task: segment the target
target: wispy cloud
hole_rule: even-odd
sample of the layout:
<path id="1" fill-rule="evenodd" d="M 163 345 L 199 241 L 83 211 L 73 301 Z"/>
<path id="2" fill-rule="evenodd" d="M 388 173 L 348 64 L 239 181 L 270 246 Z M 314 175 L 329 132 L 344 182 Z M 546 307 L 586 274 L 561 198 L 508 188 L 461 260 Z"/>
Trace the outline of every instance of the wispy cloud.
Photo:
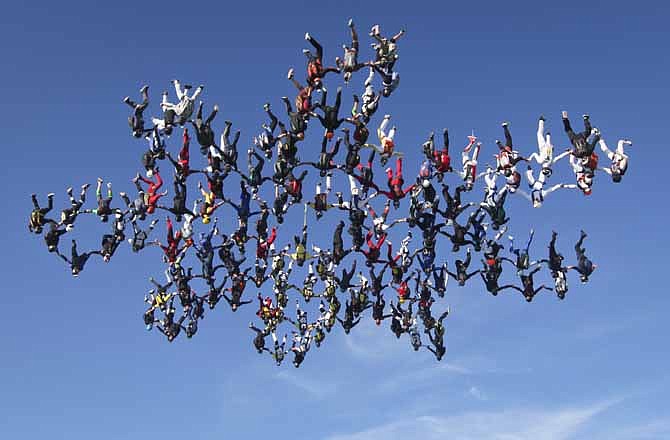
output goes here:
<path id="1" fill-rule="evenodd" d="M 377 361 L 396 356 L 400 353 L 407 353 L 411 352 L 410 343 L 406 337 L 402 337 L 399 341 L 394 337 L 386 326 L 376 326 L 372 320 L 363 320 L 347 337 L 343 338 L 349 353 L 361 359 L 372 361 Z"/>
<path id="2" fill-rule="evenodd" d="M 274 377 L 286 382 L 306 392 L 313 397 L 317 399 L 322 399 L 330 395 L 336 391 L 336 386 L 332 383 L 308 378 L 303 375 L 295 374 L 287 371 L 280 371 Z"/>
<path id="3" fill-rule="evenodd" d="M 426 440 L 435 440 L 447 438 L 461 440 L 568 440 L 596 416 L 618 402 L 618 399 L 580 407 L 540 410 L 534 408 L 483 412 L 469 412 L 452 416 L 433 416 L 427 415 L 410 418 L 402 418 L 397 421 L 369 428 L 355 433 L 333 435 L 326 440 L 374 440 L 381 438 L 388 440 L 403 440 L 409 438 L 420 438 Z"/>
<path id="4" fill-rule="evenodd" d="M 670 438 L 670 417 L 665 417 L 667 418 L 656 419 L 641 423 L 628 427 L 619 427 L 611 430 L 601 436 L 596 436 L 595 439 L 610 440 L 628 440 L 632 439 L 639 440 L 649 440 L 666 439 Z"/>
<path id="5" fill-rule="evenodd" d="M 484 401 L 489 399 L 488 398 L 487 396 L 479 387 L 475 386 L 471 386 L 468 391 L 468 395 L 478 400 Z"/>

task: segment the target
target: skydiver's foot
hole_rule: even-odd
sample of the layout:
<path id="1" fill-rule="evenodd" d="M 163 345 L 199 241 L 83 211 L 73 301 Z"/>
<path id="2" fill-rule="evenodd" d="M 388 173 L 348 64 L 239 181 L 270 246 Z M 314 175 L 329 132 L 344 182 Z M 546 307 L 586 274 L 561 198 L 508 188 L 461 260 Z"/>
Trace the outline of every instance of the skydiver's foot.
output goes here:
<path id="1" fill-rule="evenodd" d="M 589 120 L 590 116 L 587 114 L 583 114 L 583 119 L 585 120 Z"/>
<path id="2" fill-rule="evenodd" d="M 182 87 L 186 90 L 188 90 L 192 89 L 192 85 L 188 84 L 187 84 Z"/>
<path id="3" fill-rule="evenodd" d="M 269 103 L 265 103 L 263 106 L 264 111 L 266 111 L 266 112 L 270 110 L 270 105 Z"/>
<path id="4" fill-rule="evenodd" d="M 567 119 L 568 117 L 568 112 L 566 111 L 562 111 L 561 114 L 562 115 L 562 119 Z"/>
<path id="5" fill-rule="evenodd" d="M 505 121 L 503 122 L 502 122 L 501 126 L 503 127 L 507 127 L 509 126 L 509 122 Z"/>
<path id="6" fill-rule="evenodd" d="M 291 80 L 294 76 L 294 69 L 292 68 L 291 67 L 288 71 L 287 75 L 287 79 Z"/>
<path id="7" fill-rule="evenodd" d="M 149 87 L 148 85 L 144 85 L 140 90 L 140 94 L 143 94 L 147 92 Z"/>
<path id="8" fill-rule="evenodd" d="M 53 198 L 55 195 L 55 193 L 49 193 L 48 195 L 47 193 L 47 198 Z"/>
<path id="9" fill-rule="evenodd" d="M 546 121 L 545 117 L 542 115 L 540 115 L 539 120 L 542 121 Z"/>
<path id="10" fill-rule="evenodd" d="M 140 174 L 138 173 L 132 180 L 133 183 L 137 183 L 140 179 Z"/>
<path id="11" fill-rule="evenodd" d="M 98 177 L 97 180 L 98 183 L 102 183 L 103 181 L 104 180 L 100 177 Z"/>
<path id="12" fill-rule="evenodd" d="M 215 112 L 218 112 L 219 110 L 219 108 L 218 104 L 215 104 L 213 108 Z"/>
<path id="13" fill-rule="evenodd" d="M 89 188 L 90 186 L 90 184 L 86 183 L 82 185 L 81 188 L 83 190 L 85 190 Z"/>
<path id="14" fill-rule="evenodd" d="M 126 96 L 123 100 L 124 103 L 129 103 L 130 101 L 130 97 L 128 96 Z"/>
<path id="15" fill-rule="evenodd" d="M 587 236 L 587 234 L 582 230 L 580 231 L 580 235 L 582 238 L 586 238 Z"/>
<path id="16" fill-rule="evenodd" d="M 72 187 L 68 187 L 66 190 L 66 192 L 68 195 L 72 195 L 73 189 Z"/>
<path id="17" fill-rule="evenodd" d="M 624 140 L 623 139 L 623 143 L 626 145 L 631 146 L 633 144 L 631 140 L 626 140 L 628 139 Z"/>
<path id="18" fill-rule="evenodd" d="M 354 25 L 353 20 L 354 19 L 350 18 L 347 24 L 348 27 L 352 28 Z"/>
<path id="19" fill-rule="evenodd" d="M 302 50 L 303 54 L 308 54 L 311 52 L 307 49 L 304 49 Z"/>
<path id="20" fill-rule="evenodd" d="M 305 40 L 309 41 L 311 38 L 310 34 L 308 33 L 310 32 L 306 32 L 304 37 L 305 39 Z"/>

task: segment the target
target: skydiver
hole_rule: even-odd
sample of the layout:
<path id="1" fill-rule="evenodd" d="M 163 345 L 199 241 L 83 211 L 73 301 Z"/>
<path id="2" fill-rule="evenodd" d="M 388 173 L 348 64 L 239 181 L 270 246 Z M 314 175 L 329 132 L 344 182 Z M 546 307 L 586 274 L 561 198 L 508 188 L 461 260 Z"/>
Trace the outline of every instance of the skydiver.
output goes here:
<path id="1" fill-rule="evenodd" d="M 307 126 L 307 114 L 304 114 L 298 111 L 293 111 L 291 104 L 287 97 L 283 97 L 281 98 L 285 105 L 287 114 L 289 118 L 289 131 L 280 134 L 278 138 L 281 139 L 287 138 L 292 135 L 298 140 L 303 140 Z"/>
<path id="2" fill-rule="evenodd" d="M 399 208 L 400 202 L 416 185 L 413 184 L 403 189 L 404 181 L 402 170 L 402 158 L 397 158 L 396 165 L 395 174 L 391 168 L 387 168 L 386 172 L 388 181 L 388 185 L 389 191 L 378 190 L 377 194 L 380 194 L 385 196 L 392 201 L 395 208 Z"/>
<path id="3" fill-rule="evenodd" d="M 172 104 L 167 101 L 167 92 L 163 92 L 163 99 L 161 105 L 162 111 L 168 111 L 172 110 L 177 118 L 175 122 L 179 125 L 182 126 L 189 121 L 194 109 L 194 103 L 204 88 L 203 84 L 197 87 L 192 96 L 188 97 L 188 93 L 191 88 L 191 85 L 185 85 L 182 89 L 180 81 L 175 79 L 172 82 L 175 88 L 176 94 L 179 101 L 177 104 Z"/>
<path id="4" fill-rule="evenodd" d="M 238 171 L 237 159 L 238 159 L 237 145 L 240 135 L 240 130 L 236 131 L 232 141 L 230 139 L 230 132 L 232 125 L 232 121 L 224 121 L 224 127 L 220 139 L 222 158 L 224 162 L 224 170 L 227 172 L 234 170 Z"/>
<path id="5" fill-rule="evenodd" d="M 167 190 L 161 193 L 158 192 L 163 185 L 163 181 L 157 169 L 154 174 L 156 181 L 149 180 L 143 177 L 138 173 L 132 181 L 137 184 L 141 181 L 149 186 L 145 194 L 146 214 L 153 214 L 158 206 L 157 204 L 159 199 L 167 194 Z M 110 197 L 111 201 L 111 183 L 108 184 Z M 98 183 L 98 188 L 101 186 Z M 140 186 L 137 187 L 141 190 Z"/>
<path id="6" fill-rule="evenodd" d="M 263 354 L 263 350 L 265 349 L 265 338 L 267 335 L 266 331 L 260 329 L 255 326 L 253 322 L 249 322 L 249 328 L 255 332 L 256 332 L 256 336 L 254 338 L 254 346 L 259 354 Z"/>
<path id="7" fill-rule="evenodd" d="M 465 226 L 461 226 L 456 220 L 452 222 L 453 229 L 453 233 L 446 232 L 441 230 L 437 231 L 441 234 L 448 237 L 452 243 L 453 246 L 452 249 L 453 252 L 458 252 L 461 246 L 472 245 L 476 245 L 473 241 L 466 238 L 469 235 L 472 239 L 472 234 L 468 231 L 470 224 L 470 218 Z"/>
<path id="8" fill-rule="evenodd" d="M 611 166 L 600 168 L 605 172 L 611 176 L 614 183 L 620 183 L 628 168 L 628 157 L 624 152 L 624 147 L 633 145 L 631 141 L 623 139 L 618 141 L 617 147 L 614 152 L 608 149 L 607 145 L 603 139 L 599 139 L 599 144 L 601 149 L 611 161 Z"/>
<path id="9" fill-rule="evenodd" d="M 575 249 L 577 257 L 577 266 L 568 266 L 567 269 L 570 270 L 570 269 L 579 272 L 581 282 L 584 283 L 588 282 L 589 277 L 597 267 L 585 254 L 586 250 L 582 247 L 584 239 L 588 236 L 584 231 L 581 231 L 579 240 L 575 245 Z"/>
<path id="10" fill-rule="evenodd" d="M 80 273 L 84 268 L 85 264 L 92 255 L 101 255 L 101 252 L 97 250 L 86 252 L 82 254 L 78 254 L 76 240 L 72 239 L 71 257 L 69 258 L 59 253 L 60 258 L 67 262 L 70 266 L 73 277 L 78 277 Z"/>
<path id="11" fill-rule="evenodd" d="M 335 67 L 323 67 L 322 61 L 323 55 L 323 49 L 316 39 L 314 39 L 309 33 L 305 33 L 305 40 L 311 43 L 315 50 L 314 54 L 310 50 L 304 49 L 303 52 L 308 59 L 307 70 L 307 80 L 310 85 L 317 89 L 322 87 L 322 80 L 328 72 L 332 72 L 339 73 L 339 69 Z"/>
<path id="12" fill-rule="evenodd" d="M 496 140 L 496 144 L 499 149 L 499 154 L 495 155 L 497 163 L 497 170 L 507 176 L 509 176 L 513 171 L 517 163 L 521 161 L 527 161 L 529 160 L 520 156 L 518 151 L 513 150 L 513 144 L 508 122 L 503 122 L 502 125 L 504 131 L 505 141 L 504 146 L 501 141 Z"/>
<path id="13" fill-rule="evenodd" d="M 529 165 L 525 176 L 528 180 L 528 184 L 531 189 L 530 195 L 526 194 L 522 191 L 519 191 L 532 203 L 534 208 L 538 208 L 541 207 L 546 196 L 559 189 L 567 187 L 565 184 L 557 184 L 545 190 L 544 186 L 547 176 L 548 175 L 542 172 L 538 174 L 537 180 L 533 175 L 533 170 Z"/>
<path id="14" fill-rule="evenodd" d="M 345 119 L 338 116 L 341 103 L 341 98 L 342 88 L 338 86 L 335 103 L 333 106 L 327 105 L 327 91 L 323 86 L 321 89 L 321 102 L 314 105 L 314 109 L 320 108 L 323 112 L 323 116 L 316 114 L 317 117 L 326 131 L 324 135 L 328 140 L 332 139 L 334 135 L 334 131 L 338 129 Z"/>
<path id="15" fill-rule="evenodd" d="M 353 95 L 353 100 L 352 117 L 357 120 L 362 119 L 361 123 L 367 123 L 377 110 L 381 98 L 381 94 L 376 93 L 374 89 L 373 84 L 375 69 L 370 67 L 368 76 L 364 83 L 365 90 L 360 99 L 357 95 Z M 360 105 L 360 114 L 359 111 L 359 103 Z M 366 141 L 358 141 L 362 143 Z"/>
<path id="16" fill-rule="evenodd" d="M 167 159 L 171 162 L 174 167 L 175 173 L 175 177 L 182 182 L 185 182 L 189 175 L 196 173 L 201 173 L 204 171 L 192 170 L 190 167 L 190 137 L 188 133 L 188 129 L 184 127 L 183 134 L 183 141 L 182 148 L 179 152 L 176 160 L 171 156 L 169 152 L 166 152 Z"/>
<path id="17" fill-rule="evenodd" d="M 462 153 L 462 163 L 463 171 L 458 173 L 464 181 L 464 189 L 468 191 L 472 190 L 475 181 L 477 177 L 477 171 L 478 157 L 481 147 L 481 142 L 476 142 L 477 138 L 473 135 L 468 136 L 469 142 L 464 149 Z M 470 154 L 471 149 L 473 154 Z"/>
<path id="18" fill-rule="evenodd" d="M 149 235 L 159 220 L 154 218 L 150 224 L 147 230 L 143 230 L 138 227 L 136 222 L 131 222 L 133 229 L 133 238 L 129 238 L 128 241 L 130 243 L 132 251 L 136 253 L 143 249 L 148 245 L 152 245 L 155 243 L 145 243 Z"/>
<path id="19" fill-rule="evenodd" d="M 353 310 L 348 300 L 347 300 L 345 304 L 344 321 L 338 317 L 336 318 L 342 326 L 345 332 L 345 334 L 349 334 L 351 330 L 359 323 L 361 318 L 354 319 L 354 315 Z"/>
<path id="20" fill-rule="evenodd" d="M 245 180 L 252 190 L 252 197 L 256 198 L 260 186 L 266 181 L 272 180 L 272 177 L 262 176 L 262 172 L 265 162 L 262 156 L 257 153 L 252 147 L 247 151 L 248 155 L 248 174 L 246 175 L 240 173 L 240 177 Z M 252 158 L 256 158 L 256 165 L 252 165 Z"/>
<path id="21" fill-rule="evenodd" d="M 53 199 L 55 194 L 50 192 L 47 196 L 48 200 L 48 204 L 46 208 L 41 208 L 37 200 L 36 194 L 32 194 L 31 198 L 34 208 L 30 215 L 28 226 L 29 231 L 37 234 L 41 234 L 44 226 L 48 223 L 58 224 L 53 220 L 45 217 L 53 208 Z"/>
<path id="22" fill-rule="evenodd" d="M 399 57 L 397 49 L 397 41 L 405 34 L 405 30 L 403 28 L 396 34 L 390 38 L 383 37 L 381 34 L 379 25 L 374 25 L 371 30 L 369 35 L 375 39 L 377 43 L 371 45 L 376 52 L 376 59 L 374 65 L 379 66 L 390 71 L 393 69 L 395 63 Z"/>
<path id="23" fill-rule="evenodd" d="M 113 198 L 112 183 L 110 182 L 107 183 L 107 197 L 103 198 L 102 195 L 102 178 L 98 178 L 96 190 L 97 206 L 95 209 L 88 209 L 81 212 L 86 213 L 92 213 L 99 216 L 102 222 L 108 222 L 108 216 L 118 211 L 117 209 L 111 209 L 111 202 Z"/>
<path id="24" fill-rule="evenodd" d="M 170 212 L 175 215 L 176 222 L 182 222 L 182 216 L 189 216 L 194 217 L 197 215 L 186 208 L 187 191 L 185 183 L 175 178 L 173 185 L 174 185 L 174 189 L 173 206 L 169 208 L 158 206 L 156 207 Z"/>
<path id="25" fill-rule="evenodd" d="M 353 73 L 363 68 L 367 64 L 361 64 L 358 62 L 359 38 L 354 26 L 353 19 L 349 19 L 347 25 L 350 30 L 352 42 L 350 48 L 343 44 L 344 55 L 341 60 L 338 56 L 336 59 L 336 65 L 343 73 L 343 78 L 346 85 L 349 81 Z"/>
<path id="26" fill-rule="evenodd" d="M 527 302 L 531 302 L 536 294 L 545 289 L 550 291 L 554 290 L 552 288 L 548 287 L 543 284 L 537 288 L 534 287 L 534 282 L 533 278 L 534 274 L 538 272 L 542 268 L 538 266 L 527 274 L 525 275 L 521 272 L 519 272 L 519 276 L 522 282 L 522 288 L 515 286 L 509 287 L 518 291 L 523 294 Z"/>
<path id="27" fill-rule="evenodd" d="M 285 351 L 285 347 L 287 336 L 285 334 L 280 345 L 277 338 L 275 332 L 272 332 L 271 335 L 274 342 L 274 350 L 270 350 L 266 348 L 263 349 L 272 355 L 272 357 L 275 361 L 277 366 L 280 366 L 288 352 Z"/>
<path id="28" fill-rule="evenodd" d="M 211 124 L 219 110 L 218 105 L 214 105 L 213 110 L 207 118 L 203 120 L 203 103 L 201 100 L 196 115 L 196 119 L 190 121 L 195 130 L 197 140 L 200 146 L 200 153 L 205 156 L 212 146 L 216 147 L 214 130 L 212 129 Z"/>
<path id="29" fill-rule="evenodd" d="M 74 228 L 74 223 L 79 213 L 85 202 L 86 198 L 86 191 L 90 185 L 89 184 L 85 184 L 81 186 L 81 191 L 80 195 L 79 200 L 74 199 L 73 192 L 73 188 L 67 188 L 67 193 L 71 203 L 71 207 L 64 209 L 61 213 L 61 220 L 60 224 L 65 226 L 66 231 L 70 231 Z"/>
<path id="30" fill-rule="evenodd" d="M 310 165 L 319 171 L 321 177 L 324 177 L 334 169 L 340 169 L 339 165 L 335 163 L 334 159 L 338 152 L 342 139 L 338 138 L 330 152 L 327 149 L 328 137 L 324 136 L 318 162 L 301 162 L 300 165 Z"/>
<path id="31" fill-rule="evenodd" d="M 529 251 L 534 235 L 534 231 L 535 230 L 531 229 L 527 243 L 525 248 L 514 248 L 514 237 L 510 235 L 509 238 L 510 243 L 509 252 L 516 256 L 516 262 L 505 258 L 503 259 L 513 263 L 519 273 L 530 269 L 534 266 L 538 265 L 541 261 L 530 261 Z"/>
<path id="32" fill-rule="evenodd" d="M 60 226 L 55 223 L 49 223 L 49 228 L 44 235 L 44 240 L 47 246 L 49 252 L 59 252 L 58 247 L 60 237 L 68 231 L 65 228 L 60 230 Z"/>
<path id="33" fill-rule="evenodd" d="M 459 283 L 459 286 L 464 286 L 467 280 L 481 272 L 476 270 L 468 274 L 467 271 L 471 261 L 471 251 L 469 247 L 466 252 L 466 259 L 463 261 L 459 259 L 455 260 L 456 273 L 450 272 L 447 268 L 446 272 Z"/>
<path id="34" fill-rule="evenodd" d="M 429 331 L 427 332 L 431 343 L 435 348 L 425 347 L 435 355 L 437 360 L 440 361 L 446 352 L 446 349 L 444 345 L 444 339 L 445 329 L 443 324 L 443 320 L 449 315 L 450 309 L 447 309 L 439 318 L 436 322 L 433 328 L 434 338 Z"/>
<path id="35" fill-rule="evenodd" d="M 565 131 L 566 132 L 573 147 L 572 154 L 580 159 L 589 157 L 593 152 L 600 138 L 600 133 L 597 129 L 592 127 L 589 115 L 583 115 L 584 125 L 584 131 L 579 133 L 574 132 L 570 124 L 567 111 L 562 111 L 562 119 Z"/>
<path id="36" fill-rule="evenodd" d="M 128 122 L 131 129 L 132 136 L 139 138 L 144 137 L 147 133 L 151 132 L 151 129 L 145 129 L 143 114 L 149 103 L 148 90 L 148 86 L 146 84 L 139 90 L 142 98 L 142 102 L 138 104 L 133 101 L 127 95 L 124 99 L 123 102 L 129 105 L 133 110 L 133 115 L 128 117 Z"/>
<path id="37" fill-rule="evenodd" d="M 531 154 L 528 158 L 529 162 L 535 160 L 542 168 L 541 173 L 547 177 L 551 176 L 552 172 L 552 166 L 555 162 L 553 156 L 553 145 L 551 141 L 551 135 L 548 131 L 545 135 L 545 120 L 544 116 L 540 116 L 538 123 L 537 137 L 538 151 Z"/>
<path id="38" fill-rule="evenodd" d="M 469 207 L 474 205 L 474 203 L 468 203 L 463 205 L 461 201 L 461 194 L 463 191 L 467 191 L 466 187 L 462 185 L 458 186 L 455 191 L 453 197 L 449 192 L 449 186 L 443 184 L 442 189 L 442 194 L 447 204 L 447 208 L 443 211 L 437 210 L 447 221 L 449 225 L 464 211 Z"/>
<path id="39" fill-rule="evenodd" d="M 394 138 L 397 130 L 395 126 L 393 126 L 387 131 L 388 126 L 391 116 L 386 114 L 377 130 L 377 135 L 380 143 L 379 147 L 371 144 L 365 144 L 380 153 L 380 159 L 382 166 L 385 166 L 392 155 L 401 156 L 400 153 L 395 152 L 395 147 Z"/>

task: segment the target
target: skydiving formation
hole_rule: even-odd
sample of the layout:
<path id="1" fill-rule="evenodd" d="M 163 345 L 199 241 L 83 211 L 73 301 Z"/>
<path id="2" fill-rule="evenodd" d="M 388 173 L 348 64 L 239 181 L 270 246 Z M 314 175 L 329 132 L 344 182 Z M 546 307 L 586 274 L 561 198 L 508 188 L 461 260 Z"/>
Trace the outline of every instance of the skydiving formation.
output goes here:
<path id="1" fill-rule="evenodd" d="M 148 116 L 152 94 L 149 85 L 141 86 L 138 99 L 126 97 L 130 135 L 143 146 L 141 162 L 128 178 L 135 189 L 115 195 L 111 182 L 98 178 L 94 202 L 87 198 L 89 183 L 82 184 L 76 199 L 73 188 L 66 189 L 68 203 L 59 214 L 54 211 L 54 192 L 43 197 L 33 194 L 28 231 L 43 236 L 48 251 L 64 261 L 74 277 L 81 276 L 87 264 L 99 259 L 109 263 L 123 244 L 128 242 L 131 251 L 163 259 L 164 273 L 148 279 L 143 320 L 146 330 L 158 330 L 170 343 L 183 334 L 187 339 L 196 336 L 200 322 L 218 308 L 249 311 L 250 343 L 257 352 L 280 366 L 288 356 L 296 368 L 304 362 L 312 346 L 320 347 L 336 326 L 349 335 L 366 318 L 379 327 L 385 322 L 396 339 L 406 335 L 413 350 L 432 354 L 439 361 L 446 355 L 446 320 L 452 311 L 444 304 L 450 289 L 476 283 L 492 295 L 516 295 L 530 303 L 538 295 L 554 294 L 563 300 L 569 289 L 569 274 L 575 271 L 581 283 L 587 283 L 598 266 L 590 260 L 586 231 L 560 239 L 555 231 L 542 254 L 533 248 L 535 231 L 521 231 L 513 236 L 506 201 L 515 196 L 526 200 L 529 207 L 540 209 L 556 191 L 573 190 L 591 196 L 597 173 L 618 184 L 628 169 L 630 140 L 620 138 L 612 151 L 588 114 L 582 116 L 583 130 L 576 132 L 568 112 L 562 111 L 560 122 L 566 135 L 563 141 L 547 132 L 548 118 L 537 118 L 537 151 L 521 151 L 513 144 L 512 123 L 501 122 L 501 139 L 486 145 L 473 134 L 463 139 L 459 162 L 452 133 L 445 127 L 416 142 L 415 146 L 396 145 L 395 136 L 402 124 L 380 109 L 400 86 L 399 50 L 404 30 L 387 37 L 378 24 L 369 31 L 373 56 L 364 62 L 355 23 L 349 19 L 341 56 L 327 53 L 313 34 L 305 33 L 305 71 L 289 65 L 287 78 L 294 97 L 280 96 L 278 109 L 266 102 L 262 107 L 266 119 L 247 146 L 240 144 L 241 133 L 231 120 L 225 120 L 219 137 L 214 125 L 226 108 L 200 101 L 206 88 L 172 80 L 173 94 L 163 91 L 154 116 Z M 106 225 L 98 247 L 85 251 L 72 237 L 80 216 Z M 574 180 L 558 183 L 553 169 L 561 165 L 574 172 Z M 417 173 L 406 169 L 404 158 L 417 153 L 423 160 Z M 562 255 L 558 243 L 574 245 L 575 254 Z M 439 262 L 436 248 L 441 245 L 452 257 Z M 491 166 L 477 167 L 484 156 L 496 159 Z M 354 102 L 349 113 L 344 110 L 344 97 Z M 599 163 L 598 149 L 606 156 L 607 164 Z M 570 145 L 554 154 L 559 141 Z M 355 84 L 358 77 L 363 81 L 361 90 Z"/>

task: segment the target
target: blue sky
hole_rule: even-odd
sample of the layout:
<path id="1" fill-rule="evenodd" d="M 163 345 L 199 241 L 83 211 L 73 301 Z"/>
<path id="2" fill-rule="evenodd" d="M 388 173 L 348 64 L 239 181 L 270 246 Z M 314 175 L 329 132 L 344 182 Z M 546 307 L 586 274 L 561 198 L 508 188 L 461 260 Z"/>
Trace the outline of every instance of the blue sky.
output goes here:
<path id="1" fill-rule="evenodd" d="M 292 2 L 184 3 L 165 1 L 98 6 L 90 2 L 10 4 L 0 18 L 3 97 L 0 112 L 5 158 L 2 198 L 6 204 L 2 255 L 4 331 L 0 337 L 0 435 L 17 439 L 54 438 L 250 438 L 360 440 L 375 438 L 536 439 L 670 439 L 670 414 L 666 311 L 670 305 L 663 273 L 670 244 L 663 223 L 667 217 L 665 171 L 669 158 L 665 143 L 668 115 L 668 6 L 662 2 L 478 2 L 386 2 L 382 4 Z M 298 371 L 288 363 L 281 369 L 253 350 L 247 324 L 254 314 L 250 308 L 232 314 L 222 306 L 207 315 L 196 338 L 168 344 L 156 334 L 144 332 L 141 318 L 148 277 L 162 274 L 160 256 L 150 250 L 138 257 L 125 249 L 107 265 L 95 260 L 78 280 L 25 229 L 31 193 L 57 192 L 57 208 L 65 202 L 65 188 L 102 177 L 129 192 L 143 146 L 129 138 L 123 97 L 150 83 L 154 103 L 173 77 L 206 85 L 203 100 L 223 106 L 215 127 L 230 118 L 243 132 L 241 143 L 246 145 L 264 120 L 262 105 L 267 99 L 279 110 L 279 97 L 294 92 L 284 75 L 290 65 L 302 71 L 305 30 L 320 39 L 331 62 L 348 40 L 346 20 L 353 16 L 362 34 L 377 22 L 385 33 L 408 29 L 400 44 L 401 86 L 380 111 L 392 114 L 399 130 L 395 143 L 407 154 L 407 177 L 417 169 L 420 145 L 429 131 L 450 127 L 454 152 L 473 128 L 486 146 L 481 157 L 492 153 L 502 120 L 509 120 L 518 149 L 533 152 L 537 116 L 544 114 L 559 146 L 568 145 L 560 126 L 560 110 L 569 110 L 574 120 L 587 111 L 612 145 L 620 136 L 632 139 L 630 170 L 619 186 L 600 174 L 590 199 L 570 191 L 553 195 L 539 211 L 519 199 L 511 199 L 512 234 L 524 238 L 532 224 L 537 232 L 532 255 L 544 256 L 552 228 L 559 232 L 559 247 L 570 261 L 580 227 L 588 231 L 587 252 L 600 267 L 585 287 L 573 276 L 566 301 L 544 294 L 528 305 L 519 295 L 491 297 L 479 283 L 450 287 L 446 298 L 453 311 L 447 322 L 448 357 L 440 364 L 426 353 L 412 353 L 407 337 L 397 341 L 388 330 L 363 323 L 347 338 L 338 328 Z M 96 247 L 108 226 L 83 217 L 76 230 L 83 248 Z M 313 224 L 311 238 L 318 239 L 332 223 Z M 343 94 L 361 93 L 359 75 Z M 300 214 L 287 221 L 297 227 Z M 554 179 L 570 176 L 565 168 Z M 315 152 L 321 143 L 312 136 Z"/>

